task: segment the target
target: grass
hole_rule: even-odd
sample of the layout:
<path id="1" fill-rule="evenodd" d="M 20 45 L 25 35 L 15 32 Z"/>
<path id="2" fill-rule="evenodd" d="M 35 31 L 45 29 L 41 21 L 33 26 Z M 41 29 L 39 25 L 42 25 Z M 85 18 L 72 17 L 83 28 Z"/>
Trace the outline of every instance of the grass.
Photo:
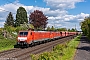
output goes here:
<path id="1" fill-rule="evenodd" d="M 5 51 L 6 50 L 13 49 L 16 42 L 14 38 L 14 40 L 6 38 L 5 38 L 2 36 L 0 36 L 0 51 Z"/>
<path id="2" fill-rule="evenodd" d="M 77 37 L 70 41 L 71 42 L 67 42 L 64 44 L 60 44 L 54 47 L 53 50 L 54 51 L 49 52 L 45 52 L 41 54 L 37 55 L 39 54 L 35 55 L 31 55 L 32 59 L 33 60 L 73 60 L 74 54 L 75 56 L 76 47 L 78 46 L 80 38 L 80 36 L 77 36 Z"/>
<path id="3" fill-rule="evenodd" d="M 74 54 L 75 56 L 76 49 L 79 43 L 80 37 L 81 36 L 77 36 L 76 38 L 70 41 L 67 45 L 68 47 L 63 49 L 64 53 L 64 54 L 61 58 L 61 60 L 73 60 Z"/>

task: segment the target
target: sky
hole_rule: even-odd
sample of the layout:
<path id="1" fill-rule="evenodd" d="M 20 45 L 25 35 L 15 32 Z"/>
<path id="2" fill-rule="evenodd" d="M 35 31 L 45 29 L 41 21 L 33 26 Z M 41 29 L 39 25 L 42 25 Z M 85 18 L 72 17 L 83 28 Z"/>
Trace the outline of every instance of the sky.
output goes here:
<path id="1" fill-rule="evenodd" d="M 31 11 L 32 13 L 34 10 L 38 10 L 43 11 L 43 12 L 48 18 L 48 22 L 47 26 L 51 26 L 49 27 L 54 26 L 56 28 L 64 28 L 71 29 L 76 27 L 77 30 L 81 30 L 80 27 L 80 21 L 81 23 L 84 19 L 84 18 L 89 16 L 90 12 L 90 6 L 89 8 L 90 4 L 90 0 L 0 0 L 0 27 L 3 27 L 7 17 L 9 13 L 9 12 L 13 12 L 12 13 L 15 20 L 16 13 L 18 8 L 22 6 L 23 7 L 26 9 L 28 17 L 29 16 Z"/>

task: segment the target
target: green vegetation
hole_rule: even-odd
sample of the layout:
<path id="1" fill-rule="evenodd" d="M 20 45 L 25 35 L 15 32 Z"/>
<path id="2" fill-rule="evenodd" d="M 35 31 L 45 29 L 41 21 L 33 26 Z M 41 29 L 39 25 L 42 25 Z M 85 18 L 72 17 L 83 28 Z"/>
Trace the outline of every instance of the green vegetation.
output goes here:
<path id="1" fill-rule="evenodd" d="M 53 49 L 54 50 L 50 52 L 46 52 L 38 55 L 39 54 L 35 55 L 30 55 L 32 56 L 32 60 L 73 60 L 74 54 L 75 56 L 76 47 L 78 46 L 79 42 L 78 40 L 80 40 L 80 36 L 77 36 L 77 37 L 69 42 L 64 43 L 66 44 L 61 44 L 54 47 Z"/>
<path id="2" fill-rule="evenodd" d="M 27 16 L 27 12 L 24 7 L 19 7 L 17 10 L 16 16 L 15 20 L 12 14 L 12 12 L 9 12 L 9 13 L 6 19 L 4 26 L 4 27 L 6 30 L 8 26 L 15 28 L 16 28 L 16 32 L 20 31 L 18 30 L 23 30 L 34 29 L 39 30 L 37 29 L 41 30 L 45 30 L 46 26 L 48 22 L 47 23 L 48 18 L 44 15 L 42 11 L 36 10 L 35 11 L 30 13 L 29 17 L 28 18 Z M 28 19 L 29 18 L 29 21 Z"/>
<path id="3" fill-rule="evenodd" d="M 78 31 L 76 29 L 72 28 L 73 29 L 68 29 L 69 32 L 73 32 Z"/>
<path id="4" fill-rule="evenodd" d="M 73 60 L 73 58 L 75 54 L 76 49 L 79 43 L 80 37 L 81 36 L 77 36 L 76 38 L 70 41 L 67 45 L 68 47 L 63 49 L 64 54 L 61 58 L 61 60 Z"/>
<path id="5" fill-rule="evenodd" d="M 17 11 L 15 23 L 15 27 L 20 26 L 20 24 L 24 24 L 24 22 L 28 23 L 27 13 L 25 9 L 26 8 L 20 7 L 17 9 Z"/>
<path id="6" fill-rule="evenodd" d="M 50 29 L 49 25 L 46 30 L 49 31 L 66 31 L 73 32 L 78 31 L 76 29 L 72 28 L 73 29 L 62 28 L 58 28 L 56 29 L 53 25 Z"/>
<path id="7" fill-rule="evenodd" d="M 4 28 L 0 28 L 0 51 L 9 50 L 9 49 L 13 49 L 15 44 L 16 44 L 16 40 L 17 34 L 19 30 L 27 30 L 28 27 L 35 28 L 33 26 L 29 24 L 30 25 L 26 25 L 26 23 L 20 26 L 16 27 L 14 27 L 5 25 Z"/>
<path id="8" fill-rule="evenodd" d="M 4 37 L 0 35 L 0 51 L 8 50 L 14 48 L 15 43 L 16 45 L 16 40 L 15 39 L 11 39 L 5 38 Z"/>
<path id="9" fill-rule="evenodd" d="M 13 26 L 14 28 L 14 19 L 12 14 L 11 11 L 8 15 L 7 19 L 6 17 L 5 25 L 8 26 Z"/>
<path id="10" fill-rule="evenodd" d="M 9 49 L 13 49 L 15 44 L 16 44 L 16 35 L 18 34 L 15 34 L 15 29 L 17 29 L 11 26 L 5 26 L 4 28 L 0 28 L 0 51 L 9 50 Z"/>
<path id="11" fill-rule="evenodd" d="M 55 31 L 56 30 L 54 26 L 51 27 L 51 29 L 48 25 L 47 30 L 48 31 Z"/>
<path id="12" fill-rule="evenodd" d="M 81 28 L 83 32 L 83 34 L 84 34 L 90 38 L 90 16 L 88 17 L 87 17 L 84 19 L 85 20 L 80 23 L 81 24 Z"/>

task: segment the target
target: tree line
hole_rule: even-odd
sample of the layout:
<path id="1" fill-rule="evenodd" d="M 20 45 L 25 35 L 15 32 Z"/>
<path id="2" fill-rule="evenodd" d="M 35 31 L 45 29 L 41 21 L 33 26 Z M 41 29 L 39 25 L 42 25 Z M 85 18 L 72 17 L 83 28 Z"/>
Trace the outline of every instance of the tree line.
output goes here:
<path id="1" fill-rule="evenodd" d="M 50 27 L 48 26 L 46 30 L 49 31 L 66 31 L 73 32 L 78 31 L 76 29 L 72 28 L 73 29 L 61 28 L 55 28 L 54 26 Z"/>
<path id="2" fill-rule="evenodd" d="M 89 17 L 85 17 L 84 21 L 83 21 L 80 23 L 83 34 L 84 34 L 89 37 L 90 37 L 90 15 Z"/>
<path id="3" fill-rule="evenodd" d="M 35 29 L 39 29 L 40 28 L 45 29 L 48 22 L 47 23 L 48 18 L 44 15 L 42 11 L 36 10 L 35 11 L 30 13 L 29 17 L 28 18 L 27 15 L 27 11 L 24 9 L 26 8 L 20 7 L 17 9 L 16 18 L 15 20 L 12 14 L 12 12 L 9 13 L 6 19 L 4 26 L 10 26 L 15 27 L 19 27 L 23 25 L 28 24 L 26 25 L 31 24 L 34 28 Z M 29 26 L 26 27 L 31 28 Z M 29 18 L 29 21 L 28 19 Z M 25 27 L 24 26 L 24 28 L 25 28 Z"/>
<path id="4" fill-rule="evenodd" d="M 37 30 L 45 30 L 45 27 L 47 31 L 72 31 L 70 32 L 76 31 L 76 30 L 72 28 L 73 29 L 59 28 L 55 28 L 54 26 L 50 27 L 49 26 L 46 28 L 48 21 L 47 23 L 48 17 L 45 16 L 43 12 L 38 10 L 34 10 L 34 11 L 30 13 L 29 17 L 27 17 L 27 11 L 24 9 L 26 8 L 20 7 L 17 9 L 16 18 L 15 20 L 11 11 L 10 13 L 9 13 L 7 17 L 4 25 L 4 29 L 7 29 L 9 32 L 11 28 L 12 31 L 14 31 L 18 32 L 20 30 L 26 30 L 30 28 Z M 28 19 L 29 19 L 29 20 L 28 21 Z M 9 30 L 9 28 L 10 28 L 10 29 Z"/>

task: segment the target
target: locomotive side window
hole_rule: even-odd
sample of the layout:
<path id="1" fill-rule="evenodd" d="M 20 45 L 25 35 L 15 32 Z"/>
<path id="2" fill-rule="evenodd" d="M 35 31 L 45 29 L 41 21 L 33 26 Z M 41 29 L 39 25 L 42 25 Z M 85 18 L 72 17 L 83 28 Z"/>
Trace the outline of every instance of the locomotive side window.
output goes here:
<path id="1" fill-rule="evenodd" d="M 60 32 L 60 33 L 62 37 L 62 32 Z"/>
<path id="2" fill-rule="evenodd" d="M 66 37 L 66 33 L 65 31 L 65 35 Z"/>
<path id="3" fill-rule="evenodd" d="M 32 31 L 31 34 L 32 36 Z"/>

